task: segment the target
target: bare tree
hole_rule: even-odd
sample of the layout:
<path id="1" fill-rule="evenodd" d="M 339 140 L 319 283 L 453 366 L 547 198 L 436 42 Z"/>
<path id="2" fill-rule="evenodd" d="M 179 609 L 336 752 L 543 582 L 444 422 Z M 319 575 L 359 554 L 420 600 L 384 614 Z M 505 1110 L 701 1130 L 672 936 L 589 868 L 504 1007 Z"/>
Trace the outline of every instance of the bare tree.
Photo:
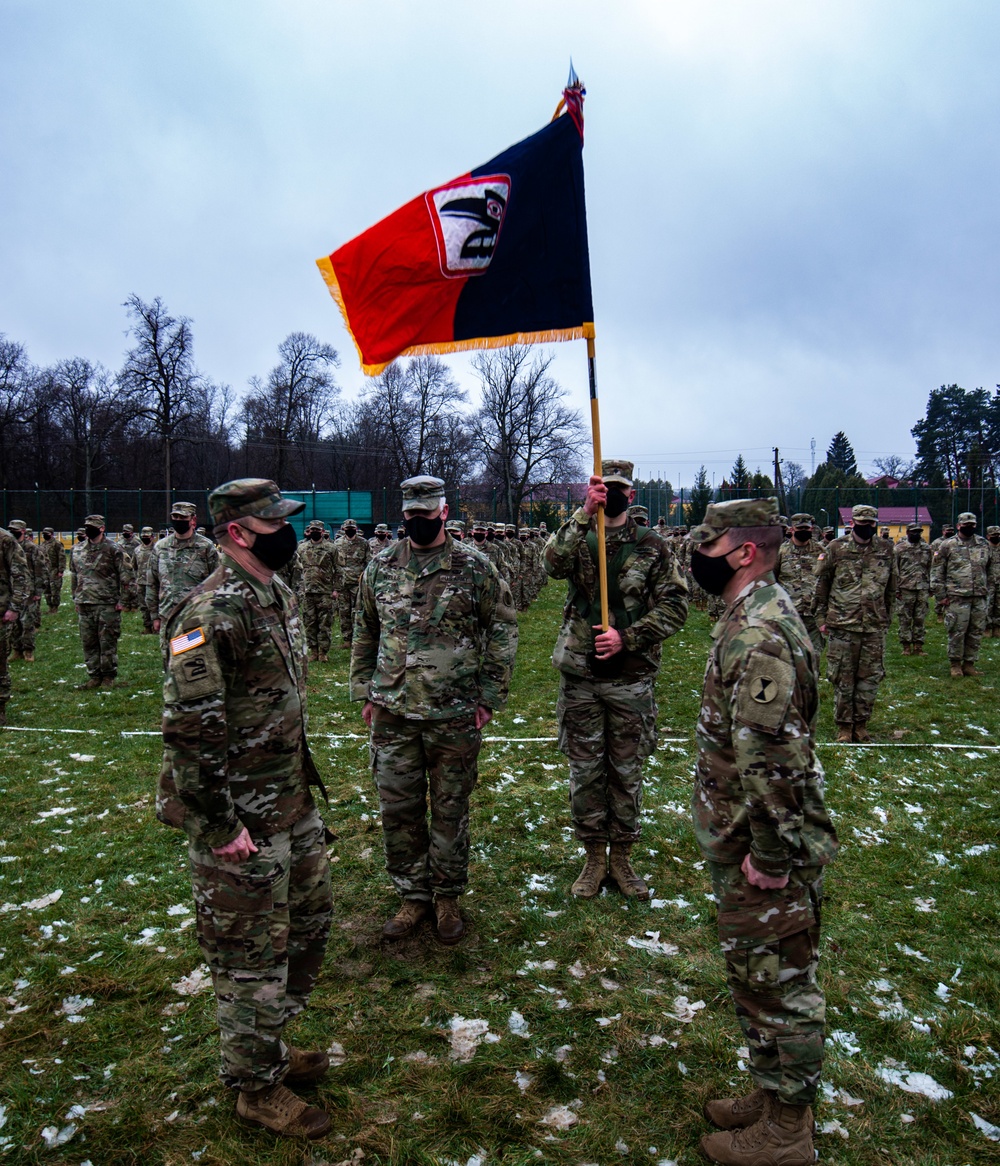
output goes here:
<path id="1" fill-rule="evenodd" d="M 9 450 L 13 448 L 20 432 L 32 419 L 35 404 L 34 393 L 37 381 L 37 371 L 30 362 L 23 345 L 9 340 L 0 332 L 0 487 L 6 488 L 8 484 L 10 463 Z"/>
<path id="2" fill-rule="evenodd" d="M 567 392 L 547 373 L 552 358 L 536 355 L 526 346 L 513 346 L 477 354 L 473 364 L 481 384 L 481 405 L 473 421 L 487 480 L 501 492 L 508 520 L 515 520 L 525 496 L 535 487 L 555 481 L 567 481 L 581 474 L 580 461 L 589 435 L 578 413 L 562 404 Z"/>
<path id="3" fill-rule="evenodd" d="M 916 471 L 916 463 L 914 459 L 909 459 L 899 454 L 890 454 L 882 456 L 873 459 L 873 465 L 880 475 L 902 482 L 910 482 Z"/>

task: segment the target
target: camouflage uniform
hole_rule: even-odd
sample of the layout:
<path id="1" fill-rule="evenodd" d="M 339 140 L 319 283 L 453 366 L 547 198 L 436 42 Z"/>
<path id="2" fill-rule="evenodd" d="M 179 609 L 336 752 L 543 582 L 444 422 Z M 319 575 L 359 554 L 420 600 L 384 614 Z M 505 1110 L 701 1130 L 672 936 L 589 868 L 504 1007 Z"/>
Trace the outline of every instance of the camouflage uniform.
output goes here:
<path id="1" fill-rule="evenodd" d="M 895 552 L 898 581 L 897 593 L 899 625 L 899 638 L 904 654 L 921 654 L 925 636 L 925 624 L 929 606 L 930 572 L 933 555 L 929 545 L 920 538 L 915 543 L 909 541 L 910 534 L 921 535 L 923 527 L 919 524 L 910 524 L 907 529 L 907 540 L 896 543 Z"/>
<path id="2" fill-rule="evenodd" d="M 372 556 L 392 545 L 393 540 L 386 524 L 381 523 L 375 526 L 375 533 L 368 541 Z"/>
<path id="3" fill-rule="evenodd" d="M 943 542 L 934 555 L 931 580 L 931 585 L 938 603 L 947 599 L 945 623 L 948 634 L 948 655 L 951 665 L 973 669 L 977 659 L 986 622 L 987 593 L 991 574 L 995 585 L 1000 568 L 989 542 L 974 533 L 968 539 L 958 535 Z M 959 515 L 958 525 L 975 522 L 975 516 L 968 512 Z"/>
<path id="4" fill-rule="evenodd" d="M 294 595 L 276 578 L 266 585 L 223 554 L 221 564 L 167 615 L 169 662 L 164 684 L 163 761 L 157 794 L 157 818 L 186 832 L 200 948 L 211 970 L 216 995 L 223 1082 L 250 1091 L 281 1081 L 288 1069 L 288 1049 L 282 1038 L 286 1023 L 304 1009 L 322 966 L 333 913 L 324 829 L 309 786 L 322 786 L 307 743 L 305 646 Z M 220 523 L 254 515 L 261 518 L 284 517 L 304 504 L 283 499 L 273 482 L 247 479 L 222 485 L 208 499 L 213 518 Z M 242 862 L 224 861 L 213 852 L 237 838 L 245 827 L 258 849 Z"/>
<path id="5" fill-rule="evenodd" d="M 183 540 L 173 532 L 155 543 L 147 560 L 145 593 L 147 606 L 153 618 L 163 621 L 184 597 L 215 570 L 219 563 L 219 555 L 215 544 L 205 537 L 195 533 Z"/>
<path id="6" fill-rule="evenodd" d="M 137 556 L 141 541 L 134 535 L 134 529 L 131 524 L 123 524 L 123 532 L 119 542 L 126 557 L 125 590 L 126 599 L 123 611 L 133 612 L 139 609 L 139 592 Z"/>
<path id="7" fill-rule="evenodd" d="M 826 1001 L 817 979 L 823 868 L 835 855 L 838 842 L 823 800 L 823 770 L 815 751 L 818 657 L 792 600 L 768 572 L 742 589 L 716 628 L 706 671 L 696 735 L 697 749 L 692 814 L 697 843 L 709 866 L 717 904 L 718 928 L 732 1000 L 749 1050 L 750 1070 L 757 1086 L 772 1091 L 786 1104 L 809 1105 L 816 1097 L 822 1067 Z M 765 525 L 777 508 L 773 500 L 741 500 L 709 506 L 705 524 L 692 535 L 710 542 L 729 527 Z M 748 855 L 758 872 L 790 880 L 783 890 L 763 890 L 751 884 L 740 867 Z"/>
<path id="8" fill-rule="evenodd" d="M 804 543 L 798 542 L 793 537 L 783 540 L 774 573 L 776 580 L 789 595 L 812 640 L 817 659 L 821 659 L 825 642 L 813 613 L 816 584 L 816 566 L 823 549 L 820 543 L 811 537 Z M 812 517 L 804 514 L 792 515 L 792 531 L 812 530 Z"/>
<path id="9" fill-rule="evenodd" d="M 350 699 L 372 702 L 371 747 L 372 768 L 379 793 L 387 871 L 403 900 L 451 899 L 463 894 L 468 879 L 469 799 L 477 781 L 481 733 L 476 727 L 477 706 L 499 711 L 505 707 L 517 645 L 517 624 L 509 589 L 482 553 L 446 534 L 444 544 L 418 553 L 405 538 L 370 562 L 360 581 L 350 668 Z M 443 496 L 443 482 L 423 475 L 402 483 L 404 511 L 437 510 Z"/>
<path id="10" fill-rule="evenodd" d="M 22 608 L 19 619 L 12 627 L 10 649 L 14 658 L 26 657 L 33 658 L 37 629 L 41 623 L 41 598 L 48 591 L 48 574 L 45 557 L 38 546 L 28 538 L 26 524 L 21 520 L 14 519 L 9 524 L 9 529 L 23 551 L 27 561 L 29 577 L 29 596 Z"/>
<path id="11" fill-rule="evenodd" d="M 147 570 L 154 543 L 154 533 L 153 528 L 147 526 L 142 528 L 138 546 L 135 557 L 135 569 L 138 607 L 142 618 L 144 634 L 154 634 L 153 621 L 146 595 Z"/>
<path id="12" fill-rule="evenodd" d="M 850 531 L 828 545 L 819 557 L 814 611 L 818 624 L 826 627 L 829 638 L 827 660 L 827 676 L 835 688 L 835 721 L 843 729 L 854 725 L 854 737 L 865 736 L 880 682 L 884 676 L 884 653 L 886 630 L 891 622 L 897 586 L 896 567 L 893 544 L 875 536 L 868 543 L 859 543 Z M 873 507 L 855 506 L 853 510 L 854 522 L 872 522 L 877 514 Z"/>
<path id="13" fill-rule="evenodd" d="M 1000 526 L 988 526 L 987 531 L 987 541 L 991 544 L 993 558 L 996 565 L 990 573 L 990 580 L 987 601 L 986 635 L 993 637 L 1000 636 L 1000 587 L 994 582 L 995 572 L 1000 569 Z"/>
<path id="14" fill-rule="evenodd" d="M 334 550 L 332 544 L 323 540 L 324 523 L 316 521 L 306 528 L 307 538 L 300 544 L 296 553 L 296 576 L 299 581 L 298 591 L 308 648 L 312 657 L 325 658 L 330 650 L 333 612 L 334 568 Z M 318 533 L 319 539 L 309 538 L 310 531 Z"/>
<path id="15" fill-rule="evenodd" d="M 51 527 L 44 527 L 43 532 L 43 541 L 40 548 L 48 574 L 48 589 L 46 595 L 47 605 L 50 612 L 57 610 L 60 605 L 62 585 L 66 564 L 66 552 L 61 541 Z"/>
<path id="16" fill-rule="evenodd" d="M 30 576 L 26 557 L 18 542 L 4 529 L 0 527 L 0 617 L 10 610 L 19 616 L 29 597 Z M 17 622 L 0 621 L 0 723 L 5 723 L 5 709 L 11 693 L 11 683 L 8 664 L 11 633 Z"/>
<path id="17" fill-rule="evenodd" d="M 633 843 L 639 836 L 642 795 L 642 762 L 655 750 L 657 707 L 654 694 L 655 677 L 660 665 L 662 641 L 679 630 L 686 620 L 688 605 L 685 583 L 666 544 L 650 532 L 642 536 L 632 519 L 606 533 L 611 621 L 623 640 L 623 670 L 618 678 L 602 678 L 591 657 L 595 633 L 592 627 L 601 623 L 595 524 L 582 506 L 549 539 L 543 552 L 548 576 L 569 581 L 568 598 L 551 662 L 561 675 L 558 702 L 559 748 L 569 758 L 571 815 L 576 835 L 583 842 Z M 630 477 L 631 463 L 604 461 L 605 482 L 616 483 Z"/>
<path id="18" fill-rule="evenodd" d="M 955 533 L 954 527 L 949 525 L 944 525 L 942 529 L 942 535 L 930 543 L 930 547 L 932 554 L 932 565 L 933 563 L 933 556 L 936 555 L 941 545 L 949 538 L 954 537 Z M 936 618 L 938 623 L 943 623 L 945 616 L 945 608 L 940 601 L 935 600 L 935 610 Z"/>
<path id="19" fill-rule="evenodd" d="M 337 603 L 343 646 L 349 648 L 352 638 L 355 606 L 359 581 L 366 566 L 373 555 L 367 541 L 356 533 L 350 538 L 346 534 L 334 543 L 334 589 L 337 593 Z M 352 521 L 348 529 L 358 530 Z"/>
<path id="20" fill-rule="evenodd" d="M 119 544 L 111 541 L 102 534 L 97 541 L 87 540 L 74 546 L 71 556 L 71 593 L 78 616 L 79 627 L 85 662 L 90 682 L 103 682 L 109 686 L 116 676 L 118 668 L 117 647 L 121 629 L 121 608 L 124 598 L 124 555 Z M 88 525 L 103 527 L 105 519 L 97 514 L 86 519 Z"/>

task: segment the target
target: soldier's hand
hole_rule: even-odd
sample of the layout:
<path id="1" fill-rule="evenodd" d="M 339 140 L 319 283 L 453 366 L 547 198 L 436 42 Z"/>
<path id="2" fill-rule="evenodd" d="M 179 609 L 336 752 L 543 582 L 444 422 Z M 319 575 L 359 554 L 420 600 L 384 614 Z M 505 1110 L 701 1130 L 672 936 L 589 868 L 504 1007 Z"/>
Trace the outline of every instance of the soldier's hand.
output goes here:
<path id="1" fill-rule="evenodd" d="M 827 630 L 827 626 L 824 622 L 824 624 L 820 625 L 819 630 L 822 635 L 825 636 L 828 634 Z"/>
<path id="2" fill-rule="evenodd" d="M 123 605 L 119 603 L 115 605 L 115 610 L 119 612 L 123 610 Z"/>
<path id="3" fill-rule="evenodd" d="M 153 623 L 153 628 L 154 632 L 158 633 L 160 629 L 161 622 L 159 619 L 155 619 L 151 622 Z"/>
<path id="4" fill-rule="evenodd" d="M 242 862 L 252 854 L 258 851 L 247 829 L 243 827 L 239 835 L 224 846 L 212 849 L 214 855 L 221 860 L 229 862 Z"/>
<path id="5" fill-rule="evenodd" d="M 788 885 L 789 875 L 778 877 L 766 875 L 753 866 L 749 852 L 741 865 L 741 869 L 748 881 L 754 886 L 760 889 L 769 890 L 782 889 Z"/>
<path id="6" fill-rule="evenodd" d="M 587 493 L 583 505 L 584 510 L 591 516 L 597 513 L 597 510 L 605 505 L 607 498 L 607 489 L 601 477 L 593 475 L 589 478 Z"/>
<path id="7" fill-rule="evenodd" d="M 362 710 L 362 717 L 366 725 L 370 728 L 372 723 L 373 707 L 374 707 L 371 701 L 366 701 Z"/>
<path id="8" fill-rule="evenodd" d="M 594 641 L 595 647 L 595 653 L 598 659 L 606 660 L 624 649 L 621 636 L 613 626 L 609 629 L 596 636 Z M 595 631 L 600 631 L 602 625 L 593 625 Z"/>
<path id="9" fill-rule="evenodd" d="M 491 720 L 493 715 L 492 710 L 483 706 L 477 706 L 475 716 L 475 725 L 477 730 L 481 730 Z"/>
<path id="10" fill-rule="evenodd" d="M 8 623 L 12 623 L 17 621 L 19 617 L 17 612 L 12 609 L 9 609 L 3 613 L 3 622 Z"/>
<path id="11" fill-rule="evenodd" d="M 31 602 L 40 602 L 40 598 L 41 599 L 40 595 L 34 595 L 30 597 Z"/>

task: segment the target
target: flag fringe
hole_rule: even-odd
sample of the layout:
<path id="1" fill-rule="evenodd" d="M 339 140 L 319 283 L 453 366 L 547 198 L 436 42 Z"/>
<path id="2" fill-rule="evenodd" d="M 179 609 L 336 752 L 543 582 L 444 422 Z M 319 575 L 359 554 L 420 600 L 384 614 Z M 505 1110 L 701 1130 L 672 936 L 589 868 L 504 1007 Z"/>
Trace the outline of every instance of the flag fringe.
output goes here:
<path id="1" fill-rule="evenodd" d="M 518 332 L 503 336 L 446 341 L 416 345 L 402 350 L 398 356 L 441 355 L 459 352 L 507 347 L 517 344 L 551 343 L 583 339 L 595 339 L 594 322 L 585 322 L 580 325 L 567 328 L 532 332 Z M 356 348 L 363 373 L 367 376 L 378 376 L 392 361 L 376 364 L 365 363 L 364 356 L 353 331 L 335 272 L 329 257 L 325 256 L 315 261 L 331 295 L 337 304 L 343 318 L 345 326 Z"/>

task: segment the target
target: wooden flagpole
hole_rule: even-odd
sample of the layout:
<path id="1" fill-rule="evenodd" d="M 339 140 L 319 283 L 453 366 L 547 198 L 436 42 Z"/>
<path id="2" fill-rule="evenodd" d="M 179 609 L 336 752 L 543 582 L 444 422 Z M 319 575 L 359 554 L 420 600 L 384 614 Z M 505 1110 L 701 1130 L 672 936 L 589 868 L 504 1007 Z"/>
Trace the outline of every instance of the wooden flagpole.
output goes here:
<path id="1" fill-rule="evenodd" d="M 588 369 L 594 461 L 594 476 L 602 477 L 602 460 L 597 385 L 595 339 L 587 338 Z M 602 630 L 606 632 L 609 628 L 609 611 L 607 581 L 607 565 L 605 531 L 605 513 L 603 506 L 598 509 L 597 517 L 598 567 L 599 576 Z"/>

